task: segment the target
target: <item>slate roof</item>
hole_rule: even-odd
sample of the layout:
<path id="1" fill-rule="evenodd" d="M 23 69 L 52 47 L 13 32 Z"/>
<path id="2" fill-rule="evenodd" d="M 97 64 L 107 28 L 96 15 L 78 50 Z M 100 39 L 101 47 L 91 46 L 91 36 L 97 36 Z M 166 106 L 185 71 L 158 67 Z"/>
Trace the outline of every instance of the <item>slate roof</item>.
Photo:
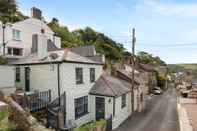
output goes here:
<path id="1" fill-rule="evenodd" d="M 57 48 L 57 47 L 50 39 L 47 43 L 47 49 L 48 51 L 52 51 L 59 50 L 61 48 Z"/>
<path id="2" fill-rule="evenodd" d="M 139 64 L 140 68 L 146 71 L 150 72 L 154 72 L 155 71 L 155 67 L 153 65 L 147 64 Z"/>
<path id="3" fill-rule="evenodd" d="M 39 59 L 36 53 L 30 55 L 26 57 L 10 63 L 9 64 L 19 65 L 30 64 L 40 64 L 47 63 L 62 62 L 79 63 L 97 64 L 103 64 L 89 59 L 85 57 L 79 55 L 73 52 L 68 49 L 61 49 L 63 50 L 50 51 L 46 57 L 42 59 Z M 50 56 L 55 55 L 58 57 L 54 59 Z"/>
<path id="4" fill-rule="evenodd" d="M 113 97 L 118 97 L 129 92 L 131 92 L 131 88 L 130 90 L 131 84 L 123 80 L 116 77 L 105 74 L 103 74 L 95 83 L 91 89 L 89 93 L 89 94 L 93 95 L 97 95 Z"/>
<path id="5" fill-rule="evenodd" d="M 90 56 L 95 56 L 96 55 L 96 51 L 94 46 L 92 45 L 88 45 L 86 46 L 81 46 L 70 48 L 71 51 L 82 56 L 87 56 L 85 57 Z"/>
<path id="6" fill-rule="evenodd" d="M 132 79 L 132 75 L 131 72 L 129 72 L 125 70 L 121 69 L 123 70 L 120 69 L 116 71 L 119 73 L 120 73 L 126 77 L 131 80 Z M 136 84 L 138 84 L 142 81 L 141 80 L 139 76 L 139 74 L 135 74 L 135 75 L 134 79 Z M 138 76 L 137 77 L 137 75 L 138 75 Z"/>

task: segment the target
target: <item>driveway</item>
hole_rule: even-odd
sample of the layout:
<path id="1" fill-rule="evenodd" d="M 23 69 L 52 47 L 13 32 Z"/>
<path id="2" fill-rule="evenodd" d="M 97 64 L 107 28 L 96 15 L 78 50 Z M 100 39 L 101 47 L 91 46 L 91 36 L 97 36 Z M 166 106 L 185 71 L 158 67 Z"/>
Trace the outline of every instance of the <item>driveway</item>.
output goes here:
<path id="1" fill-rule="evenodd" d="M 113 131 L 179 131 L 179 126 L 177 108 L 177 95 L 175 89 L 171 88 L 170 88 L 162 95 L 152 97 L 147 104 L 147 108 L 143 112 L 134 114 L 119 127 L 115 130 Z"/>

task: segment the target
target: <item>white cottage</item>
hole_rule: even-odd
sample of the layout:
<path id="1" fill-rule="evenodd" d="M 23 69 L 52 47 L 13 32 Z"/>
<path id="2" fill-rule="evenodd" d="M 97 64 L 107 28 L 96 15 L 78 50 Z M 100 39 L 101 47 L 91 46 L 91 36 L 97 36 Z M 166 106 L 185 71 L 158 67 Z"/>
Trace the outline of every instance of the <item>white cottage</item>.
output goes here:
<path id="1" fill-rule="evenodd" d="M 127 82 L 127 81 L 111 75 L 103 74 L 99 79 L 94 85 L 90 91 L 92 108 L 91 110 L 92 118 L 95 120 L 105 119 L 109 119 L 111 116 L 112 122 L 112 129 L 114 129 L 116 128 L 130 116 L 132 112 L 132 108 L 131 101 L 132 103 L 131 96 L 131 83 Z M 138 85 L 135 81 L 135 87 L 139 86 Z"/>
<path id="2" fill-rule="evenodd" d="M 23 58 L 34 52 L 35 48 L 37 48 L 36 43 L 38 35 L 45 34 L 45 36 L 47 39 L 48 44 L 53 43 L 56 47 L 60 48 L 61 46 L 61 39 L 55 35 L 55 34 L 47 25 L 42 19 L 41 21 L 42 16 L 42 12 L 38 9 L 34 7 L 31 10 L 31 17 L 22 21 L 17 22 L 12 24 L 11 23 L 7 23 L 5 26 L 4 34 L 5 38 L 4 36 L 5 49 L 3 45 L 0 46 L 0 55 L 3 55 L 4 49 L 5 51 L 5 56 L 11 60 L 13 60 Z M 3 43 L 3 25 L 1 21 L 0 22 L 0 43 Z"/>
<path id="3" fill-rule="evenodd" d="M 28 92 L 37 91 L 45 91 L 50 89 L 52 93 L 52 100 L 56 99 L 57 97 L 66 92 L 66 121 L 72 121 L 79 125 L 86 123 L 92 120 L 90 111 L 91 105 L 89 104 L 91 100 L 89 96 L 89 92 L 95 81 L 101 76 L 103 69 L 103 63 L 90 60 L 73 52 L 68 49 L 63 49 L 59 50 L 53 51 L 48 52 L 47 56 L 41 59 L 38 57 L 38 53 L 29 56 L 23 59 L 21 59 L 11 64 L 15 64 L 18 71 L 17 74 L 17 79 L 16 86 L 23 89 Z"/>

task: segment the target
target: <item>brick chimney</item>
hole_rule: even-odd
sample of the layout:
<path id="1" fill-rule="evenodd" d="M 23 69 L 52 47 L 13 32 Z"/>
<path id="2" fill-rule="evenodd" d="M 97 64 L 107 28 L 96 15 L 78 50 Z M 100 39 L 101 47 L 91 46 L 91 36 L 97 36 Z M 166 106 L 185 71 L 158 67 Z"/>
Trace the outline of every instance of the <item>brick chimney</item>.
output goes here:
<path id="1" fill-rule="evenodd" d="M 35 7 L 32 7 L 31 10 L 31 17 L 34 18 L 41 20 L 42 18 L 42 11 L 39 9 Z"/>

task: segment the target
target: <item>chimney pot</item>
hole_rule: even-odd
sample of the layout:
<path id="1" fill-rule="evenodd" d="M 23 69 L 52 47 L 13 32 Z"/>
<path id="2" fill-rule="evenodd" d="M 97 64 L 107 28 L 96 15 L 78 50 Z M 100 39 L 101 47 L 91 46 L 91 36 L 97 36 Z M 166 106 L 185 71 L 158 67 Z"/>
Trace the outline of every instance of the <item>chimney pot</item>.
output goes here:
<path id="1" fill-rule="evenodd" d="M 34 18 L 41 20 L 42 18 L 42 11 L 39 9 L 35 7 L 32 7 L 31 10 L 31 17 Z"/>

